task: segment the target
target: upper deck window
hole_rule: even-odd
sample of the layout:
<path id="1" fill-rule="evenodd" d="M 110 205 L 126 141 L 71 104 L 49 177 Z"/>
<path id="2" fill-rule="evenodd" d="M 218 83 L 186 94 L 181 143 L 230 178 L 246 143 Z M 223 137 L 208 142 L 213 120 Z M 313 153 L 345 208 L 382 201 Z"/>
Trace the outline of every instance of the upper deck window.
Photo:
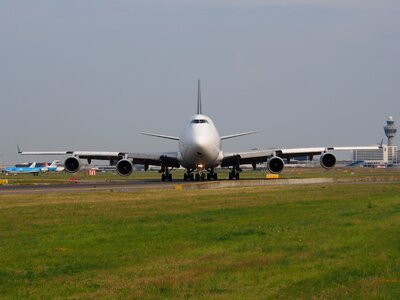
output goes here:
<path id="1" fill-rule="evenodd" d="M 190 122 L 193 124 L 201 124 L 208 123 L 208 121 L 204 119 L 195 119 Z"/>

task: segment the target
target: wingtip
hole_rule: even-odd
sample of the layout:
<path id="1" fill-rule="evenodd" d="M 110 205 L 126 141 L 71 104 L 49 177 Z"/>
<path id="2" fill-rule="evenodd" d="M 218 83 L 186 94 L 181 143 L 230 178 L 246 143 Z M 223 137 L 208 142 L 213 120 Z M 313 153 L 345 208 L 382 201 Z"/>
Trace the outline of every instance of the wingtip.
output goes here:
<path id="1" fill-rule="evenodd" d="M 22 152 L 20 149 L 19 145 L 17 143 L 17 150 L 18 154 L 21 154 Z"/>

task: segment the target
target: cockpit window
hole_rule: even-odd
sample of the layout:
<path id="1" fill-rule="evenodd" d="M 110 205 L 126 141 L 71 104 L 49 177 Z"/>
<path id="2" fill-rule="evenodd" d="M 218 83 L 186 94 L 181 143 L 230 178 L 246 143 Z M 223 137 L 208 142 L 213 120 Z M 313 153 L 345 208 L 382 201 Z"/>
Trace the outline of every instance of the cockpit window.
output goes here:
<path id="1" fill-rule="evenodd" d="M 195 119 L 190 122 L 193 124 L 201 124 L 208 123 L 208 121 L 204 119 Z"/>

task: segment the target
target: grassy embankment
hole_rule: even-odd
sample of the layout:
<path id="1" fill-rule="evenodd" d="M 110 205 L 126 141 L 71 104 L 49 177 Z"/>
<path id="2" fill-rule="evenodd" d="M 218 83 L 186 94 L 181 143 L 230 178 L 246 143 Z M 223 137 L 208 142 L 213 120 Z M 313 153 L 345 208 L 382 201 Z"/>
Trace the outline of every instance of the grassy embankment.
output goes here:
<path id="1" fill-rule="evenodd" d="M 83 298 L 173 298 L 177 297 L 230 299 L 255 298 L 325 298 L 370 298 L 397 299 L 400 294 L 400 186 L 396 184 L 370 184 L 366 185 L 319 185 L 313 186 L 242 188 L 205 191 L 147 191 L 131 193 L 99 193 L 17 196 L 0 196 L 0 298 L 50 298 L 54 297 Z"/>

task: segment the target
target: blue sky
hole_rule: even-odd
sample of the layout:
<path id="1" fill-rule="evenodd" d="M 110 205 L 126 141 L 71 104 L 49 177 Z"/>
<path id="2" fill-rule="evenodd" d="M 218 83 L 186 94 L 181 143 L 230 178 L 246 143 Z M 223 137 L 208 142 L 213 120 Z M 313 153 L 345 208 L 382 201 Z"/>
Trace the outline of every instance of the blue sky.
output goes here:
<path id="1" fill-rule="evenodd" d="M 255 129 L 261 132 L 255 135 L 223 143 L 225 151 L 246 150 L 253 148 L 346 145 L 368 145 L 380 141 L 387 116 L 392 115 L 400 122 L 399 102 L 400 98 L 400 26 L 398 1 L 320 1 L 316 0 L 258 1 L 124 1 L 6 1 L 0 2 L 0 97 L 2 125 L 0 130 L 2 162 L 33 160 L 16 154 L 16 143 L 28 150 L 82 150 L 151 151 L 176 150 L 177 143 L 141 136 L 141 130 L 178 136 L 189 115 L 195 114 L 197 78 L 201 78 L 204 113 L 212 117 L 222 135 Z"/>

